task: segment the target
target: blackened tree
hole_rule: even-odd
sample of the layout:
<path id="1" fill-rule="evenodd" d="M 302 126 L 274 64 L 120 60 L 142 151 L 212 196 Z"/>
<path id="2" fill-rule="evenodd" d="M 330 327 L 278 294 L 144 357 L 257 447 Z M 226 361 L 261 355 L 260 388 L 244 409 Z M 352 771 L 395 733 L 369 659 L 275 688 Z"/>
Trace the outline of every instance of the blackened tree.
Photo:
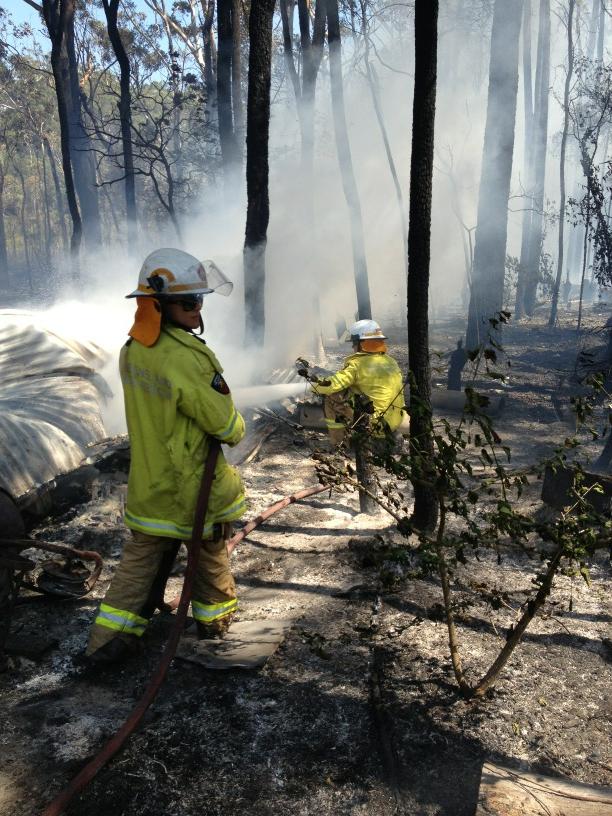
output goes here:
<path id="1" fill-rule="evenodd" d="M 428 306 L 432 189 L 437 69 L 437 34 L 438 0 L 415 0 L 415 66 L 408 244 L 408 321 L 409 367 L 411 378 L 410 411 L 411 415 L 410 443 L 414 454 L 423 464 L 421 471 L 423 478 L 414 482 L 415 503 L 412 522 L 421 529 L 432 529 L 437 522 L 438 506 L 435 492 L 427 483 L 427 461 L 433 450 L 428 324 Z"/>
<path id="2" fill-rule="evenodd" d="M 247 346 L 262 346 L 265 335 L 265 254 L 269 216 L 269 167 L 268 146 L 269 140 L 272 28 L 275 0 L 260 0 L 251 4 L 249 19 L 249 59 L 246 144 L 247 212 L 244 251 L 245 323 L 245 342 Z"/>

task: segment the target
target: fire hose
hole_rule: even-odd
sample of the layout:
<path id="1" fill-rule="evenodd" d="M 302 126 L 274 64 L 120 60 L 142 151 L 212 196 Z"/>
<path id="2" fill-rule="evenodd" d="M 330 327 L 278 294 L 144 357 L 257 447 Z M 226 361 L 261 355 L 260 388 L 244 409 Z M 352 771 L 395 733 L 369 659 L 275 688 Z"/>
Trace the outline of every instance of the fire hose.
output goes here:
<path id="1" fill-rule="evenodd" d="M 139 702 L 120 728 L 95 757 L 84 767 L 43 811 L 41 816 L 59 816 L 77 793 L 83 790 L 101 769 L 119 750 L 138 725 L 146 711 L 155 698 L 163 682 L 178 645 L 187 615 L 198 561 L 202 533 L 215 466 L 220 448 L 219 443 L 213 443 L 206 462 L 196 509 L 191 539 L 188 544 L 188 558 L 180 600 L 170 605 L 177 610 L 174 624 L 167 641 L 158 666 Z M 328 485 L 316 485 L 288 496 L 271 505 L 231 538 L 228 544 L 228 555 L 254 529 L 274 514 L 290 504 L 329 489 Z"/>

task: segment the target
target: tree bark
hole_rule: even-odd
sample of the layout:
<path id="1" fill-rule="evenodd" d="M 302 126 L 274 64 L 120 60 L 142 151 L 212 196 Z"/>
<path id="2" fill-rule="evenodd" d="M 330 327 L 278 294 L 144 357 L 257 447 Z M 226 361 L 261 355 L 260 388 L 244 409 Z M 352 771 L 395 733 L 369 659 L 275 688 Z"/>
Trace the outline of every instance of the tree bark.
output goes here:
<path id="1" fill-rule="evenodd" d="M 272 37 L 272 28 L 275 0 L 262 0 L 251 4 L 249 19 L 249 60 L 246 143 L 247 151 L 246 171 L 247 187 L 247 211 L 244 252 L 245 312 L 245 346 L 263 346 L 265 334 L 265 254 L 269 216 L 269 196 L 268 192 L 269 172 L 268 148 L 269 136 Z"/>
<path id="2" fill-rule="evenodd" d="M 408 240 L 408 328 L 409 368 L 411 375 L 410 411 L 411 415 L 410 446 L 424 464 L 433 454 L 428 323 L 428 307 L 432 189 L 437 69 L 437 34 L 438 0 L 415 0 L 415 67 Z M 412 522 L 421 529 L 434 529 L 438 515 L 438 502 L 434 490 L 418 481 L 413 485 L 415 501 Z"/>
<path id="3" fill-rule="evenodd" d="M 529 238 L 528 261 L 524 302 L 525 311 L 529 316 L 533 315 L 536 303 L 537 289 L 540 279 L 540 264 L 543 236 L 543 215 L 547 148 L 550 75 L 550 0 L 540 0 L 535 102 L 534 111 L 534 136 L 533 179 L 534 183 L 533 208 Z"/>
<path id="4" fill-rule="evenodd" d="M 43 14 L 51 42 L 51 63 L 56 93 L 61 142 L 62 165 L 69 210 L 73 225 L 70 245 L 73 262 L 73 272 L 78 278 L 76 262 L 80 248 L 82 233 L 82 223 L 76 196 L 71 162 L 68 105 L 66 94 L 66 79 L 65 72 L 66 62 L 62 57 L 67 24 L 67 16 L 74 13 L 74 0 L 59 0 L 59 8 L 55 0 L 43 0 Z"/>
<path id="5" fill-rule="evenodd" d="M 518 47 L 522 9 L 522 0 L 510 3 L 505 0 L 495 0 L 491 41 L 488 100 L 480 186 L 471 293 L 465 350 L 470 351 L 488 340 L 492 330 L 489 322 L 502 308 L 506 253 L 508 204 L 513 155 L 518 79 Z"/>
<path id="6" fill-rule="evenodd" d="M 363 225 L 360 201 L 355 178 L 346 119 L 342 71 L 341 43 L 338 6 L 338 0 L 326 0 L 326 10 L 328 34 L 331 94 L 335 136 L 337 152 L 345 198 L 348 206 L 356 293 L 359 319 L 372 318 Z"/>
<path id="7" fill-rule="evenodd" d="M 131 124 L 130 62 L 120 35 L 117 21 L 119 0 L 102 0 L 107 22 L 107 29 L 109 38 L 120 68 L 120 93 L 119 110 L 122 140 L 126 209 L 127 233 L 127 241 L 128 249 L 135 249 L 137 238 L 137 221 L 134 166 Z"/>
<path id="8" fill-rule="evenodd" d="M 571 82 L 573 73 L 574 59 L 573 30 L 573 18 L 576 0 L 569 0 L 567 27 L 567 46 L 568 62 L 564 93 L 564 122 L 562 134 L 560 153 L 560 197 L 557 271 L 552 297 L 551 310 L 548 323 L 549 327 L 554 327 L 557 317 L 559 290 L 563 272 L 564 250 L 564 234 L 566 201 L 565 180 L 565 161 L 569 128 L 569 102 Z"/>

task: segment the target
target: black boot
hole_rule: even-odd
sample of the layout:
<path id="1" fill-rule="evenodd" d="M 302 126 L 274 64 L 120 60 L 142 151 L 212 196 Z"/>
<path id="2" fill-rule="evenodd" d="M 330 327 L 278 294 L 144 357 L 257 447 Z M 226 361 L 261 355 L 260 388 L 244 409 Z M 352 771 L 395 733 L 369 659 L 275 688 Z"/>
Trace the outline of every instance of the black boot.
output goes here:
<path id="1" fill-rule="evenodd" d="M 89 665 L 101 667 L 122 662 L 133 656 L 141 654 L 143 650 L 139 639 L 132 637 L 128 638 L 115 637 L 90 655 L 86 656 L 85 660 Z"/>

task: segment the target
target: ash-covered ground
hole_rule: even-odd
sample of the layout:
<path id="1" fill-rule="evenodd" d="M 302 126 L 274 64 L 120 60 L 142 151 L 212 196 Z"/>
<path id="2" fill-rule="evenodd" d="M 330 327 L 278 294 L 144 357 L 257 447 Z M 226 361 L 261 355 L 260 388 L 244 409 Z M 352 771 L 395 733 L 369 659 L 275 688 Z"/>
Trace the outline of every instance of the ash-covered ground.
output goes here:
<path id="1" fill-rule="evenodd" d="M 474 813 L 483 760 L 600 785 L 612 785 L 610 708 L 612 644 L 611 568 L 608 553 L 600 551 L 591 567 L 591 587 L 579 578 L 559 575 L 543 613 L 534 621 L 495 688 L 481 701 L 465 702 L 454 684 L 437 578 L 412 578 L 417 560 L 398 570 L 388 548 L 411 543 L 401 538 L 388 515 L 362 516 L 355 495 L 323 493 L 286 509 L 250 535 L 232 556 L 241 599 L 241 619 L 290 619 L 294 623 L 280 648 L 261 671 L 214 672 L 175 659 L 159 696 L 124 749 L 69 806 L 69 815 L 118 814 L 129 816 L 220 816 L 239 811 L 257 816 L 316 816 L 408 814 L 415 816 L 468 816 Z M 16 656 L 0 681 L 0 812 L 6 816 L 36 815 L 121 724 L 138 699 L 158 661 L 172 618 L 158 615 L 146 637 L 146 653 L 119 668 L 91 673 L 78 663 L 95 610 L 121 553 L 125 475 L 118 473 L 101 476 L 91 501 L 40 527 L 34 535 L 101 552 L 106 567 L 92 597 L 66 602 L 43 597 L 18 605 L 12 628 L 18 635 L 46 638 L 50 648 L 36 660 Z M 567 435 L 571 417 L 560 417 L 551 394 L 565 394 L 558 378 L 573 367 L 576 333 L 517 327 L 508 330 L 505 341 L 511 363 L 506 408 L 494 425 L 520 465 L 548 451 Z M 471 680 L 486 670 L 532 588 L 533 565 L 524 553 L 504 546 L 500 558 L 485 551 L 453 575 L 461 611 L 457 620 L 464 661 Z M 251 463 L 242 467 L 253 515 L 280 497 L 317 482 L 310 450 L 318 441 L 281 422 Z M 453 349 L 461 328 L 451 323 L 438 326 L 433 342 L 442 353 Z M 521 500 L 535 512 L 539 511 L 541 483 L 534 480 Z M 167 596 L 179 594 L 182 577 L 172 577 Z M 504 602 L 495 609 L 488 602 L 493 590 Z M 400 346 L 392 351 L 405 363 Z"/>

